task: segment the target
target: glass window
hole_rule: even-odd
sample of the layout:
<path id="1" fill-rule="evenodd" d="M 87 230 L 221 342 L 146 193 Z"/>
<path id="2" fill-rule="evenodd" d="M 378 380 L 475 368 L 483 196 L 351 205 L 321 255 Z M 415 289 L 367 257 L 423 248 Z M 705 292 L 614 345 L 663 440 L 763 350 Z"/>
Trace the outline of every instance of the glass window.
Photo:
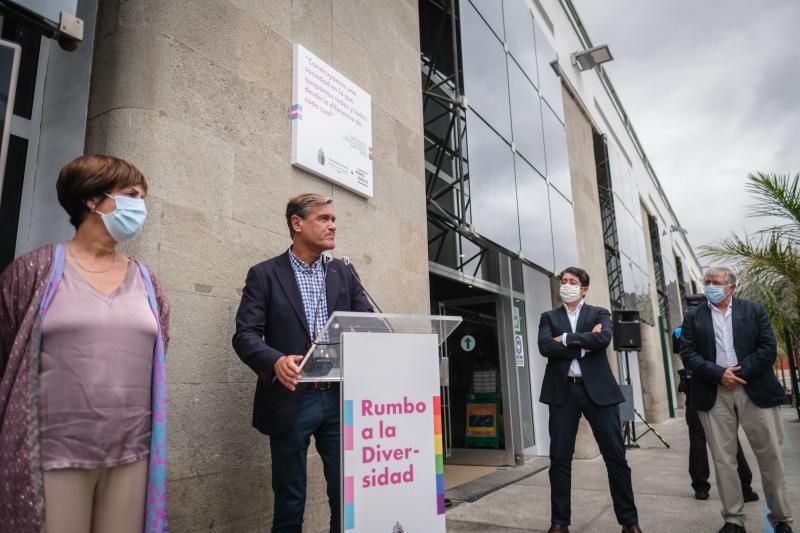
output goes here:
<path id="1" fill-rule="evenodd" d="M 513 251 L 519 251 L 520 247 L 516 189 L 513 156 L 509 145 L 487 126 L 484 121 L 473 113 L 468 113 L 467 123 L 469 177 L 472 220 L 477 232 L 483 236 Z"/>
<path id="2" fill-rule="evenodd" d="M 548 192 L 546 180 L 540 175 L 526 162 L 521 157 L 515 156 L 515 162 L 519 211 L 520 233 L 523 253 L 525 258 L 550 271 L 554 271 L 554 258 Z"/>
<path id="3" fill-rule="evenodd" d="M 623 160 L 621 155 L 615 143 L 609 136 L 608 140 L 611 178 L 612 182 L 612 190 L 620 199 L 624 197 Z"/>
<path id="4" fill-rule="evenodd" d="M 469 2 L 462 2 L 461 20 L 462 40 L 462 59 L 464 74 L 464 93 L 467 97 L 470 106 L 507 140 L 511 140 L 511 131 L 506 61 L 506 53 L 501 43 L 478 14 Z"/>
<path id="5" fill-rule="evenodd" d="M 505 40 L 505 36 L 503 24 L 503 8 L 502 3 L 498 0 L 470 0 L 470 2 L 477 10 L 501 40 Z M 462 14 L 464 10 L 466 2 L 462 1 L 461 6 Z"/>
<path id="6" fill-rule="evenodd" d="M 651 325 L 655 325 L 655 319 L 652 302 L 650 277 L 644 270 L 636 268 L 635 271 L 638 281 L 637 292 L 637 309 L 639 309 L 641 320 Z"/>
<path id="7" fill-rule="evenodd" d="M 426 136 L 431 138 L 442 144 L 450 144 L 452 115 L 451 109 L 436 98 L 431 97 L 426 99 L 423 111 L 423 116 Z M 434 89 L 431 91 L 445 98 L 447 97 L 446 93 L 438 89 Z"/>
<path id="8" fill-rule="evenodd" d="M 676 266 L 673 253 L 672 252 L 671 237 L 669 233 L 663 225 L 659 224 L 659 229 L 660 233 L 659 238 L 661 257 L 664 268 L 665 283 L 669 284 L 677 280 Z"/>
<path id="9" fill-rule="evenodd" d="M 526 2 L 518 0 L 504 0 L 503 9 L 505 18 L 506 38 L 508 44 L 509 52 L 523 70 L 525 74 L 534 84 L 538 86 L 538 79 L 536 67 L 536 53 L 534 41 L 532 13 Z"/>
<path id="10" fill-rule="evenodd" d="M 649 264 L 647 256 L 647 246 L 646 239 L 649 239 L 649 235 L 641 225 L 634 221 L 634 226 L 636 245 L 638 255 L 637 258 L 638 265 L 644 270 L 646 270 Z"/>
<path id="11" fill-rule="evenodd" d="M 630 257 L 634 254 L 631 251 L 630 228 L 630 217 L 621 200 L 615 196 L 614 199 L 614 218 L 617 224 L 617 238 L 619 241 L 619 251 Z"/>
<path id="12" fill-rule="evenodd" d="M 628 211 L 628 228 L 629 250 L 629 256 L 636 266 L 642 266 L 642 254 L 644 244 L 643 241 L 644 237 L 640 228 L 635 221 L 632 215 Z"/>
<path id="13" fill-rule="evenodd" d="M 15 255 L 20 209 L 22 198 L 23 180 L 25 169 L 28 146 L 28 140 L 10 134 L 9 139 L 2 198 L 0 202 L 0 272 L 13 261 Z"/>
<path id="14" fill-rule="evenodd" d="M 623 302 L 626 309 L 637 310 L 636 293 L 636 288 L 637 284 L 636 277 L 634 274 L 634 266 L 628 258 L 623 256 L 622 259 L 623 295 Z"/>
<path id="15" fill-rule="evenodd" d="M 509 74 L 512 114 L 512 121 L 513 137 L 516 148 L 542 175 L 546 175 L 545 153 L 542 124 L 541 109 L 539 96 L 534 87 L 514 62 L 509 62 Z"/>
<path id="16" fill-rule="evenodd" d="M 3 20 L 2 31 L 2 38 L 19 44 L 22 49 L 19 68 L 14 109 L 14 114 L 31 120 L 33 109 L 33 100 L 35 91 L 39 60 L 41 42 L 43 38 L 40 32 L 35 29 L 13 19 Z"/>
<path id="17" fill-rule="evenodd" d="M 547 176 L 550 184 L 556 187 L 566 198 L 571 199 L 571 187 L 566 136 L 565 128 L 547 106 L 542 106 L 543 127 L 545 142 Z"/>
<path id="18" fill-rule="evenodd" d="M 553 234 L 553 242 L 555 265 L 554 272 L 559 272 L 569 266 L 575 266 L 577 262 L 577 242 L 573 209 L 572 205 L 551 186 L 549 192 L 551 211 L 551 219 Z"/>
<path id="19" fill-rule="evenodd" d="M 457 234 L 446 227 L 433 224 L 429 219 L 427 224 L 428 246 L 428 256 L 430 261 L 455 269 L 458 269 L 457 256 Z"/>
<path id="20" fill-rule="evenodd" d="M 557 59 L 557 55 L 540 23 L 534 19 L 534 31 L 536 47 L 537 66 L 539 82 L 539 87 L 544 97 L 559 118 L 563 121 L 564 116 L 560 80 L 553 69 L 550 65 L 551 62 Z"/>
<path id="21" fill-rule="evenodd" d="M 643 222 L 641 214 L 641 208 L 638 191 L 637 178 L 637 173 L 630 169 L 626 176 L 627 194 L 626 203 L 638 224 L 643 225 Z"/>

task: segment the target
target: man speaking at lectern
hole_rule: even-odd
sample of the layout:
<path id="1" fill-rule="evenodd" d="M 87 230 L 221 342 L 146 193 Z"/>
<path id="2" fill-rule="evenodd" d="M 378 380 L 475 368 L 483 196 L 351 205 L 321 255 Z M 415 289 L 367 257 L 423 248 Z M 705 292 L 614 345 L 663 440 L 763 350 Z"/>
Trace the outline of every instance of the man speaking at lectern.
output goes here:
<path id="1" fill-rule="evenodd" d="M 298 365 L 333 311 L 373 311 L 352 265 L 322 253 L 335 248 L 336 219 L 331 199 L 307 193 L 292 197 L 287 204 L 286 217 L 292 244 L 286 252 L 249 268 L 236 318 L 236 331 L 233 338 L 233 347 L 238 355 L 258 376 L 254 403 L 253 426 L 270 437 L 274 505 L 272 533 L 301 533 L 306 495 L 306 458 L 311 435 L 322 459 L 331 513 L 330 532 L 340 533 L 340 412 L 338 383 L 298 383 L 301 375 Z"/>
<path id="2" fill-rule="evenodd" d="M 585 270 L 570 266 L 560 274 L 560 295 L 564 304 L 541 315 L 538 336 L 539 352 L 548 359 L 541 391 L 540 401 L 549 405 L 551 510 L 551 527 L 548 533 L 568 533 L 571 516 L 571 466 L 580 416 L 585 416 L 591 428 L 607 468 L 611 495 L 617 520 L 622 526 L 622 533 L 640 533 L 631 480 L 631 472 L 626 460 L 618 405 L 624 398 L 612 373 L 605 351 L 612 339 L 612 328 L 609 311 L 583 302 L 589 287 L 590 277 Z"/>

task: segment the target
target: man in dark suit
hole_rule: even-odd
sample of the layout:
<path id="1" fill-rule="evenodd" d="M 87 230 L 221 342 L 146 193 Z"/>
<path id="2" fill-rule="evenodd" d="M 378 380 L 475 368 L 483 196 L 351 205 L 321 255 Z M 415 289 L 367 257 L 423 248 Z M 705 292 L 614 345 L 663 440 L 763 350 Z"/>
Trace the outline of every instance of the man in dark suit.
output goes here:
<path id="1" fill-rule="evenodd" d="M 285 214 L 293 244 L 285 253 L 256 265 L 249 270 L 237 315 L 233 347 L 239 356 L 258 376 L 254 403 L 253 426 L 270 437 L 274 506 L 272 532 L 300 533 L 302 529 L 306 492 L 306 458 L 311 435 L 322 459 L 331 513 L 330 532 L 340 533 L 340 421 L 338 384 L 313 384 L 299 383 L 301 372 L 298 365 L 333 311 L 373 311 L 352 267 L 339 260 L 328 260 L 322 253 L 334 248 L 336 227 L 332 200 L 315 194 L 300 194 L 288 202 Z"/>
<path id="2" fill-rule="evenodd" d="M 685 417 L 689 434 L 689 472 L 691 480 L 691 485 L 695 492 L 695 499 L 702 500 L 708 500 L 710 487 L 709 480 L 710 472 L 707 449 L 706 438 L 697 410 L 693 405 L 690 387 L 692 374 L 686 367 L 678 370 L 680 380 L 677 391 L 686 394 Z M 759 496 L 752 488 L 752 474 L 740 443 L 737 437 L 737 470 L 741 483 L 744 502 L 750 502 L 759 500 Z M 705 305 L 708 300 L 701 294 L 686 295 L 687 311 L 699 305 Z M 681 329 L 679 325 L 673 333 L 673 352 L 680 353 L 680 341 Z"/>
<path id="3" fill-rule="evenodd" d="M 736 452 L 738 427 L 742 427 L 755 454 L 761 472 L 762 484 L 769 512 L 768 517 L 776 533 L 790 533 L 792 518 L 787 498 L 781 449 L 783 434 L 778 406 L 786 402 L 786 396 L 772 369 L 777 356 L 776 342 L 768 316 L 763 306 L 755 302 L 732 297 L 736 284 L 735 274 L 727 267 L 714 267 L 707 270 L 704 277 L 704 293 L 709 303 L 690 310 L 684 318 L 681 333 L 681 354 L 685 367 L 693 372 L 690 393 L 705 432 L 715 467 L 717 486 L 723 508 L 722 513 L 725 523 L 719 533 L 744 533 L 745 512 L 741 486 L 737 472 Z"/>
<path id="4" fill-rule="evenodd" d="M 631 472 L 626 460 L 618 404 L 625 401 L 609 365 L 606 350 L 612 338 L 612 327 L 609 310 L 584 303 L 591 279 L 585 270 L 570 266 L 559 275 L 561 283 L 560 295 L 564 305 L 541 314 L 538 336 L 539 352 L 548 359 L 542 386 L 540 401 L 549 405 L 551 512 L 551 527 L 548 533 L 568 533 L 571 516 L 571 466 L 580 416 L 584 415 L 590 425 L 608 470 L 609 484 L 615 512 L 623 533 L 640 533 L 631 479 Z"/>

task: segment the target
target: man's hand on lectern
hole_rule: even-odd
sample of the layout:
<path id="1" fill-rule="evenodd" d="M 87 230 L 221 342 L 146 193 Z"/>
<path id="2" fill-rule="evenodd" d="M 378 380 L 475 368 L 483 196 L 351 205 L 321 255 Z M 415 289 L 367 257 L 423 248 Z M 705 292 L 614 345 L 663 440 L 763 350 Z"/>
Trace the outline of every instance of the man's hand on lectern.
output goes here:
<path id="1" fill-rule="evenodd" d="M 303 359 L 303 355 L 287 355 L 279 358 L 274 365 L 273 369 L 276 377 L 281 384 L 291 391 L 294 391 L 301 377 L 301 371 L 298 365 Z"/>

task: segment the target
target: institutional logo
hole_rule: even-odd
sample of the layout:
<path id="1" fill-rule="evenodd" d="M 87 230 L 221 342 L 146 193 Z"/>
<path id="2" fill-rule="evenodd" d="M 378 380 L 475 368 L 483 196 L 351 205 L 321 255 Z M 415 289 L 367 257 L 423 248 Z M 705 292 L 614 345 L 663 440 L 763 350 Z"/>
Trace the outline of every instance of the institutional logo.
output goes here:
<path id="1" fill-rule="evenodd" d="M 397 521 L 393 528 L 391 533 L 406 533 L 406 532 L 402 525 L 398 522 Z"/>
<path id="2" fill-rule="evenodd" d="M 325 153 L 322 147 L 320 147 L 318 151 L 317 158 L 319 164 L 324 166 L 325 165 L 326 157 Z"/>

